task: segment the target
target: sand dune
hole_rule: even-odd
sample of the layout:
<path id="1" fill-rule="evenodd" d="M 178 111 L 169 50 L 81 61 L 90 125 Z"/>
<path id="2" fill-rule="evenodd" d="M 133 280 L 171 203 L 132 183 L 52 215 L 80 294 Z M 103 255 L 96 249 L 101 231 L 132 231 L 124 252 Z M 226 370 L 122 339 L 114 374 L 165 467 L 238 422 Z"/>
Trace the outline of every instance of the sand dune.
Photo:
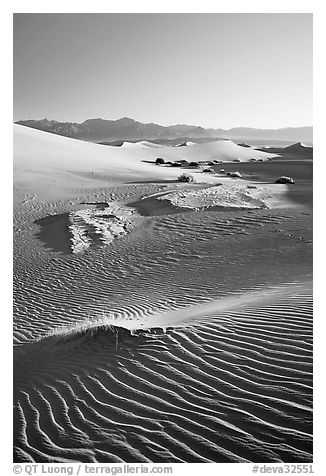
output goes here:
<path id="1" fill-rule="evenodd" d="M 14 124 L 14 165 L 15 185 L 20 188 L 27 198 L 31 196 L 36 200 L 59 199 L 63 196 L 68 197 L 73 196 L 72 192 L 82 188 L 87 189 L 94 188 L 94 183 L 105 185 L 119 181 L 156 180 L 175 180 L 181 173 L 179 168 L 175 168 L 153 165 L 159 151 L 159 156 L 172 160 L 208 160 L 218 156 L 222 160 L 247 160 L 254 154 L 260 157 L 270 157 L 266 153 L 252 150 L 248 156 L 248 149 L 238 146 L 230 141 L 223 141 L 201 144 L 195 144 L 179 148 L 163 146 L 155 147 L 150 146 L 146 143 L 125 143 L 123 147 L 106 146 L 87 143 Z M 204 174 L 201 170 L 191 169 L 191 173 L 197 183 L 216 183 L 225 178 Z"/>
<path id="2" fill-rule="evenodd" d="M 160 156 L 170 160 L 205 160 L 214 159 L 230 161 L 237 159 L 246 161 L 252 157 L 267 158 L 273 155 L 253 150 L 248 151 L 230 141 L 220 141 L 203 144 L 192 144 L 186 147 L 177 148 L 157 145 L 145 142 L 135 143 L 124 143 L 122 147 L 104 146 L 80 141 L 47 133 L 15 124 L 14 129 L 14 152 L 15 156 L 14 167 L 16 181 L 24 180 L 24 174 L 27 175 L 26 182 L 41 180 L 42 176 L 48 180 L 48 176 L 52 173 L 71 174 L 77 171 L 104 173 L 114 178 L 121 177 L 159 177 L 166 179 L 177 177 L 180 171 L 162 167 L 154 167 L 147 161 L 156 161 L 158 148 Z"/>
<path id="3" fill-rule="evenodd" d="M 105 174 L 110 179 L 115 180 L 120 177 L 151 177 L 174 178 L 178 172 L 157 167 L 143 161 L 156 155 L 151 149 L 140 144 L 129 144 L 126 151 L 124 147 L 119 148 L 99 145 L 55 135 L 21 126 L 14 125 L 14 170 L 16 182 L 34 183 L 43 180 L 50 182 L 51 174 L 55 180 L 58 176 L 72 186 L 75 173 L 81 172 Z M 56 182 L 56 186 L 61 185 Z"/>
<path id="4" fill-rule="evenodd" d="M 16 397 L 16 424 L 20 431 L 15 438 L 15 458 L 19 460 L 50 462 L 60 461 L 161 462 L 192 462 L 309 461 L 311 449 L 311 365 L 312 351 L 308 336 L 311 332 L 311 324 L 305 319 L 310 313 L 310 303 L 305 295 L 295 294 L 295 287 L 292 296 L 258 308 L 252 307 L 232 313 L 212 313 L 208 323 L 186 329 L 171 329 L 165 334 L 142 333 L 136 336 L 124 333 L 121 328 L 99 328 L 95 331 L 76 333 L 69 337 L 54 336 L 43 342 L 23 346 L 16 349 L 18 391 Z M 290 304 L 292 310 L 290 319 L 285 318 Z"/>
<path id="5" fill-rule="evenodd" d="M 248 161 L 252 158 L 266 160 L 277 155 L 249 148 L 242 147 L 229 140 L 219 140 L 205 143 L 197 143 L 187 142 L 187 146 L 183 147 L 173 147 L 165 146 L 160 148 L 160 156 L 168 160 L 176 160 L 203 161 L 218 160 L 222 162 L 236 161 L 243 162 Z"/>
<path id="6" fill-rule="evenodd" d="M 291 204 L 282 191 L 277 197 L 282 207 L 270 204 L 269 208 L 210 208 L 156 207 L 162 193 L 187 197 L 187 186 L 173 182 L 180 170 L 147 163 L 157 155 L 176 158 L 183 154 L 207 160 L 217 153 L 217 143 L 154 148 L 144 144 L 118 148 L 85 143 L 15 125 L 14 298 L 14 462 L 308 462 L 312 460 L 312 214 L 305 194 L 298 207 Z M 287 187 L 257 182 L 261 176 L 266 179 L 275 172 L 274 161 L 250 163 L 256 181 L 241 180 L 242 186 L 268 187 L 286 191 Z M 223 141 L 218 152 L 233 158 L 240 148 L 246 158 L 253 150 Z M 69 244 L 72 225 L 76 246 L 85 239 L 87 250 L 75 254 Z M 226 189 L 232 192 L 239 181 L 218 176 Z M 277 158 L 277 172 L 284 167 L 295 173 L 296 161 L 284 164 Z M 131 210 L 132 230 L 123 228 L 125 214 Z M 304 166 L 299 171 L 305 181 L 312 180 Z M 157 202 L 143 209 L 137 205 L 146 203 L 146 197 Z M 194 190 L 211 193 L 202 182 Z"/>
<path id="7" fill-rule="evenodd" d="M 155 149 L 159 149 L 165 146 L 162 146 L 164 145 L 154 143 L 147 141 L 132 142 L 124 141 L 121 147 L 124 148 L 128 148 L 137 150 L 138 149 L 142 150 L 146 148 L 146 147 L 150 147 Z"/>

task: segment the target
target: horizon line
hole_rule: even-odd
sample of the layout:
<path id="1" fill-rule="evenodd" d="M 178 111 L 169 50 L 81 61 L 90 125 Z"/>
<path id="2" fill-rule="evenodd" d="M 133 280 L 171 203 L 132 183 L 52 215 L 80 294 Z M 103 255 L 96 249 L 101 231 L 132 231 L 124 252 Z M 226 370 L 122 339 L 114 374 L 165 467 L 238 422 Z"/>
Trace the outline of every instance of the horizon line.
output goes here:
<path id="1" fill-rule="evenodd" d="M 313 124 L 309 125 L 286 126 L 278 127 L 267 127 L 245 126 L 243 125 L 239 126 L 235 126 L 228 128 L 208 126 L 210 127 L 185 123 L 176 123 L 167 125 L 163 125 L 157 122 L 143 122 L 127 116 L 123 116 L 117 119 L 113 119 L 100 117 L 86 118 L 83 122 L 72 121 L 68 121 L 53 119 L 49 119 L 45 116 L 39 119 L 30 119 L 32 118 L 14 120 L 13 122 L 14 124 L 20 121 L 26 121 L 30 120 L 35 121 L 39 121 L 43 120 L 60 122 L 61 123 L 82 124 L 88 120 L 99 120 L 116 122 L 123 119 L 128 119 L 139 123 L 146 124 L 154 124 L 163 127 L 179 126 L 183 126 L 200 127 L 204 129 L 221 129 L 227 131 L 234 129 L 244 128 L 249 129 L 274 130 L 287 129 L 306 128 L 310 127 L 313 128 Z"/>

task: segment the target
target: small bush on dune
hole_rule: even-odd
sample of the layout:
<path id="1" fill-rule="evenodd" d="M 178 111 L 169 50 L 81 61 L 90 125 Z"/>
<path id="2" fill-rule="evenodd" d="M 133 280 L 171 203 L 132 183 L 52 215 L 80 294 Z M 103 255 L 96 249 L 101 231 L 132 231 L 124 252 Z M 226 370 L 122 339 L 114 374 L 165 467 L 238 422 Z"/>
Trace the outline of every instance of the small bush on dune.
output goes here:
<path id="1" fill-rule="evenodd" d="M 190 168 L 191 167 L 198 167 L 199 166 L 198 162 L 193 162 L 195 161 L 189 163 Z"/>
<path id="2" fill-rule="evenodd" d="M 162 158 L 157 158 L 155 162 L 157 166 L 158 165 L 161 165 L 165 163 L 165 160 Z"/>
<path id="3" fill-rule="evenodd" d="M 227 175 L 233 178 L 242 178 L 242 177 L 240 173 L 241 172 L 235 171 L 237 172 L 227 172 Z"/>
<path id="4" fill-rule="evenodd" d="M 215 171 L 215 170 L 211 168 L 206 168 L 201 172 L 206 173 L 213 173 L 214 175 Z"/>
<path id="5" fill-rule="evenodd" d="M 194 177 L 190 174 L 185 173 L 183 174 L 178 177 L 178 181 L 181 182 L 192 182 L 194 181 Z"/>
<path id="6" fill-rule="evenodd" d="M 275 182 L 275 183 L 286 184 L 294 184 L 294 182 L 293 178 L 285 176 L 282 176 L 278 178 Z"/>

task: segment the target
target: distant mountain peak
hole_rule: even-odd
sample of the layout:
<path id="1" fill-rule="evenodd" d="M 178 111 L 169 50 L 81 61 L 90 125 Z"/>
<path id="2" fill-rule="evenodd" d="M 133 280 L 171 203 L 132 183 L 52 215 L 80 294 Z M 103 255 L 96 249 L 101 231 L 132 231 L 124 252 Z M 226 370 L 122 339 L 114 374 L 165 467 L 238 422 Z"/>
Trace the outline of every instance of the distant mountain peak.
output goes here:
<path id="1" fill-rule="evenodd" d="M 133 119 L 128 117 L 123 117 L 119 119 L 115 122 L 117 122 L 121 124 L 128 125 L 136 123 L 136 122 L 138 122 Z"/>
<path id="2" fill-rule="evenodd" d="M 240 127 L 227 130 L 223 129 L 204 128 L 201 126 L 182 124 L 177 124 L 169 126 L 164 126 L 154 123 L 142 123 L 128 117 L 123 117 L 116 120 L 109 120 L 101 118 L 86 119 L 83 123 L 61 122 L 45 118 L 38 120 L 26 120 L 18 121 L 16 123 L 29 127 L 64 136 L 94 142 L 117 141 L 133 141 L 162 139 L 166 140 L 182 138 L 193 139 L 232 139 L 243 142 L 250 142 L 250 140 L 276 140 L 285 141 L 288 143 L 299 143 L 305 142 L 312 143 L 312 127 L 287 128 L 279 129 L 257 129 L 244 127 Z"/>

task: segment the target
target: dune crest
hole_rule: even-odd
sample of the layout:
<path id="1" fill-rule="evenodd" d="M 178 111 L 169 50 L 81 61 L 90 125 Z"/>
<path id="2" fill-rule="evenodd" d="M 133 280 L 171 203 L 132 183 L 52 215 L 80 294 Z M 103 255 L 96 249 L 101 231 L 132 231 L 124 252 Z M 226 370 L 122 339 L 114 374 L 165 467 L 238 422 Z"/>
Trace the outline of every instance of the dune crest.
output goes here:
<path id="1" fill-rule="evenodd" d="M 312 461 L 312 240 L 311 209 L 308 200 L 311 187 L 311 162 L 300 159 L 264 161 L 270 155 L 226 141 L 175 147 L 153 147 L 145 143 L 124 147 L 105 146 L 70 139 L 16 125 L 14 129 L 14 166 L 15 188 L 14 227 L 14 462 L 63 463 L 75 461 L 94 463 L 275 462 L 304 463 Z M 184 166 L 155 165 L 156 156 L 173 161 L 182 159 L 201 162 L 188 169 Z M 274 174 L 292 176 L 295 170 L 295 185 L 274 185 Z M 221 157 L 230 163 L 214 166 L 217 173 L 203 173 L 204 164 Z M 183 172 L 192 173 L 196 183 L 182 183 L 175 179 Z M 290 194 L 300 205 L 291 203 Z"/>

